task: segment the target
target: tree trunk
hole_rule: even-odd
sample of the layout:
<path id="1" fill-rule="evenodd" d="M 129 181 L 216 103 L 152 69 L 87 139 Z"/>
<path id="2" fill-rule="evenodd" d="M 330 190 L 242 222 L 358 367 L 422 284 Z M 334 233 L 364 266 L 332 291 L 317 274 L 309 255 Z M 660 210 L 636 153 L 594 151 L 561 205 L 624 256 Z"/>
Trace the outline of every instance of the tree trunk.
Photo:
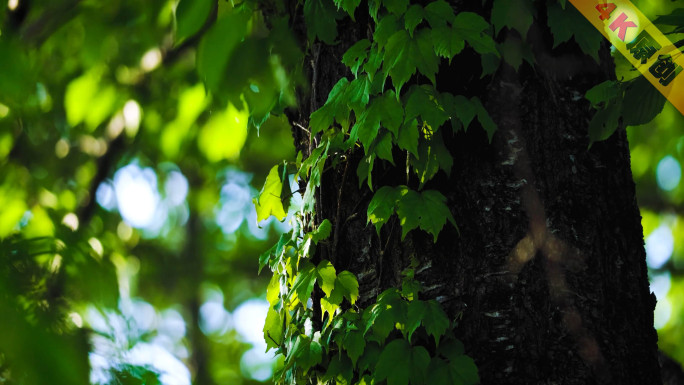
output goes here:
<path id="1" fill-rule="evenodd" d="M 661 384 L 653 317 L 655 301 L 649 290 L 642 231 L 630 166 L 629 152 L 624 128 L 607 140 L 588 147 L 587 125 L 593 113 L 587 101 L 580 97 L 591 87 L 615 75 L 607 43 L 601 47 L 601 65 L 584 55 L 572 41 L 552 51 L 552 38 L 547 26 L 534 23 L 527 38 L 535 52 L 536 66 L 523 65 L 517 72 L 504 63 L 495 74 L 480 80 L 480 57 L 469 48 L 449 65 L 442 63 L 437 79 L 437 89 L 481 98 L 499 128 L 490 144 L 483 129 L 472 126 L 465 132 L 441 128 L 454 162 L 450 177 L 442 172 L 424 188 L 436 189 L 446 196 L 459 230 L 447 224 L 435 244 L 430 234 L 414 229 L 401 241 L 401 228 L 395 215 L 378 234 L 366 219 L 366 210 L 373 194 L 365 185 L 359 188 L 355 170 L 362 154 L 360 149 L 323 175 L 317 206 L 317 222 L 327 218 L 333 223 L 332 243 L 320 252 L 340 270 L 347 269 L 358 275 L 361 307 L 371 304 L 382 290 L 400 284 L 401 272 L 415 257 L 420 263 L 415 276 L 424 285 L 423 299 L 434 298 L 443 305 L 451 319 L 461 319 L 455 331 L 478 366 L 483 384 Z M 324 103 L 331 88 L 341 76 L 351 76 L 340 60 L 346 49 L 359 39 L 370 36 L 366 11 L 359 9 L 355 23 L 347 18 L 338 22 L 339 45 L 312 44 L 307 59 L 311 93 L 300 98 L 300 109 L 289 117 L 306 127 L 309 114 Z M 394 149 L 395 166 L 377 160 L 373 175 L 374 186 L 406 184 L 416 189 L 415 175 L 410 175 L 407 183 L 406 154 Z M 296 146 L 306 154 L 311 149 L 306 132 L 293 128 Z M 468 9 L 489 17 L 490 9 Z M 542 6 L 537 15 L 547 14 Z"/>

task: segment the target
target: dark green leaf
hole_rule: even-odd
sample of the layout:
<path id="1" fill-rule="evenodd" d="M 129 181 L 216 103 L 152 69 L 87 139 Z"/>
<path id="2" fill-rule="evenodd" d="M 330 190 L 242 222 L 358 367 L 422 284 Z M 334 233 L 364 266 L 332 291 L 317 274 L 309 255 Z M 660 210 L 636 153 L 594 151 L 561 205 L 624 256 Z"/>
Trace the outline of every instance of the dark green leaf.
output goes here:
<path id="1" fill-rule="evenodd" d="M 182 41 L 198 32 L 204 24 L 210 13 L 214 0 L 181 0 L 178 4 L 175 11 L 176 21 L 176 41 L 178 42 Z"/>
<path id="2" fill-rule="evenodd" d="M 304 7 L 304 17 L 307 27 L 308 38 L 312 42 L 316 37 L 327 44 L 333 44 L 337 34 L 337 25 L 336 21 L 337 13 L 332 2 L 325 0 L 305 0 Z"/>
<path id="3" fill-rule="evenodd" d="M 383 4 L 388 11 L 393 14 L 400 16 L 405 12 L 409 4 L 409 0 L 383 0 Z"/>
<path id="4" fill-rule="evenodd" d="M 447 22 L 449 23 L 453 23 L 455 18 L 454 12 L 452 8 L 446 1 L 442 0 L 438 0 L 429 3 L 425 8 L 425 16 L 429 23 L 432 28 L 434 29 L 442 27 L 446 27 Z"/>
<path id="5" fill-rule="evenodd" d="M 226 70 L 226 67 L 237 46 L 245 36 L 247 24 L 247 18 L 242 12 L 235 12 L 219 19 L 209 30 L 203 37 L 199 45 L 197 53 L 197 70 L 201 78 L 210 90 L 218 91 Z"/>
<path id="6" fill-rule="evenodd" d="M 402 125 L 400 129 L 399 134 L 397 141 L 398 146 L 403 149 L 408 151 L 416 157 L 418 157 L 418 146 L 419 132 L 417 120 L 415 118 L 409 120 Z"/>
<path id="7" fill-rule="evenodd" d="M 386 379 L 388 385 L 408 385 L 412 367 L 411 362 L 411 347 L 407 341 L 402 339 L 396 339 L 387 344 L 380 355 L 375 369 L 374 376 L 376 383 Z"/>
<path id="8" fill-rule="evenodd" d="M 367 211 L 367 222 L 370 222 L 374 224 L 379 236 L 380 229 L 383 224 L 387 222 L 389 218 L 394 212 L 397 201 L 400 195 L 398 190 L 389 186 L 384 186 L 377 190 L 370 202 Z"/>
<path id="9" fill-rule="evenodd" d="M 497 129 L 497 125 L 493 121 L 481 102 L 478 97 L 471 98 L 471 102 L 475 105 L 477 113 L 478 120 L 487 133 L 490 144 L 493 136 Z"/>
<path id="10" fill-rule="evenodd" d="M 356 8 L 360 5 L 361 0 L 335 0 L 335 5 L 338 7 L 342 7 L 343 10 L 349 14 L 353 21 L 355 19 L 354 16 L 354 12 Z"/>
<path id="11" fill-rule="evenodd" d="M 410 36 L 413 37 L 413 32 L 417 26 L 421 23 L 423 19 L 425 14 L 422 6 L 417 4 L 413 4 L 407 11 L 404 16 L 405 24 L 405 28 L 409 33 Z"/>
<path id="12" fill-rule="evenodd" d="M 344 339 L 343 346 L 347 353 L 351 359 L 354 366 L 359 358 L 363 353 L 366 345 L 366 341 L 364 337 L 362 332 L 357 330 L 351 330 L 344 335 Z"/>
<path id="13" fill-rule="evenodd" d="M 485 32 L 490 26 L 481 16 L 471 12 L 461 12 L 457 14 L 453 24 L 453 31 L 466 40 L 471 47 L 477 52 L 481 54 L 492 53 L 498 56 L 499 54 L 496 48 L 494 40 L 487 34 Z"/>
<path id="14" fill-rule="evenodd" d="M 620 116 L 621 106 L 622 101 L 618 99 L 618 100 L 609 102 L 605 108 L 598 110 L 589 123 L 589 131 L 590 147 L 593 142 L 600 141 L 607 139 L 613 134 L 618 127 L 618 120 Z"/>
<path id="15" fill-rule="evenodd" d="M 368 49 L 370 46 L 370 41 L 367 39 L 362 39 L 350 47 L 343 56 L 342 59 L 343 64 L 344 64 L 350 68 L 355 77 L 357 76 L 358 70 L 363 63 L 367 57 L 368 53 Z"/>
<path id="16" fill-rule="evenodd" d="M 496 35 L 504 26 L 518 31 L 524 40 L 533 21 L 534 12 L 533 3 L 528 0 L 495 0 L 492 8 L 491 21 L 495 28 Z"/>
<path id="17" fill-rule="evenodd" d="M 639 76 L 629 83 L 625 91 L 624 98 L 622 104 L 622 117 L 625 125 L 639 125 L 648 123 L 652 120 L 663 110 L 666 99 L 645 77 Z"/>
<path id="18" fill-rule="evenodd" d="M 586 99 L 590 101 L 591 105 L 595 108 L 599 108 L 604 106 L 610 101 L 618 97 L 620 93 L 620 86 L 618 82 L 611 80 L 607 80 L 593 87 L 587 91 L 585 95 Z"/>

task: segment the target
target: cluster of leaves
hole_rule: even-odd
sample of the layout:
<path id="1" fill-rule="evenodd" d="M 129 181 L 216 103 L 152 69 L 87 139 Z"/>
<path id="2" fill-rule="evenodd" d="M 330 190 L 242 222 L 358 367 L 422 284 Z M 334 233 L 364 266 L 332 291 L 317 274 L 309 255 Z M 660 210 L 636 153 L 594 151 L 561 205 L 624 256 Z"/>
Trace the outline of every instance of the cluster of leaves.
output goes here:
<path id="1" fill-rule="evenodd" d="M 338 273 L 329 261 L 323 259 L 316 267 L 311 261 L 315 245 L 329 237 L 331 224 L 325 219 L 316 230 L 298 237 L 293 232 L 283 235 L 277 245 L 261 256 L 260 267 L 268 265 L 274 272 L 266 294 L 270 306 L 263 332 L 268 346 L 285 356 L 284 365 L 276 379 L 277 383 L 303 383 L 370 384 L 385 381 L 390 385 L 425 384 L 479 384 L 479 376 L 473 360 L 466 355 L 462 343 L 455 339 L 451 331 L 453 326 L 439 304 L 435 300 L 423 301 L 417 298 L 422 286 L 414 278 L 414 265 L 405 270 L 402 289 L 390 288 L 379 295 L 376 302 L 362 310 L 354 306 L 358 298 L 358 283 L 354 275 L 346 270 Z M 313 329 L 313 310 L 310 298 L 316 285 L 323 294 L 320 303 L 322 330 Z"/>
<path id="2" fill-rule="evenodd" d="M 435 241 L 447 220 L 456 225 L 442 194 L 424 187 L 440 170 L 449 174 L 454 160 L 445 145 L 441 129 L 449 121 L 451 130 L 467 129 L 476 118 L 491 139 L 496 127 L 478 96 L 455 95 L 435 90 L 439 60 L 452 60 L 468 46 L 483 55 L 500 56 L 492 36 L 491 26 L 479 15 L 469 12 L 455 13 L 447 1 L 437 0 L 424 5 L 387 0 L 369 2 L 369 13 L 375 25 L 372 38 L 358 41 L 341 58 L 354 77 L 340 79 L 331 90 L 325 104 L 311 114 L 309 125 L 311 140 L 318 144 L 304 161 L 300 152 L 295 165 L 273 166 L 255 203 L 259 220 L 272 215 L 281 220 L 286 216 L 289 192 L 288 174 L 306 181 L 302 206 L 292 219 L 293 229 L 260 258 L 260 269 L 268 265 L 273 273 L 267 294 L 270 306 L 264 330 L 267 345 L 286 357 L 277 382 L 297 383 L 307 378 L 320 383 L 367 384 L 385 381 L 389 384 L 474 384 L 480 382 L 476 367 L 451 332 L 453 326 L 437 301 L 418 300 L 420 284 L 414 280 L 412 268 L 407 270 L 402 290 L 391 288 L 379 295 L 375 303 L 363 309 L 357 308 L 358 282 L 350 271 L 338 272 L 329 260 L 317 260 L 315 247 L 330 236 L 333 224 L 325 218 L 315 227 L 315 193 L 325 169 L 349 160 L 348 153 L 363 150 L 363 157 L 356 171 L 360 188 L 364 182 L 374 191 L 373 170 L 376 160 L 395 164 L 395 156 L 401 152 L 407 157 L 407 177 L 411 169 L 416 180 L 411 186 L 380 186 L 368 206 L 368 220 L 379 230 L 396 211 L 402 226 L 402 239 L 411 230 L 419 228 L 433 235 Z M 336 37 L 335 21 L 342 17 L 334 4 L 353 18 L 360 1 L 305 0 L 304 11 L 310 40 L 317 39 L 332 45 Z M 311 299 L 317 286 L 320 294 L 314 304 Z M 313 320 L 314 314 L 321 314 L 321 320 Z M 321 325 L 318 331 L 312 325 Z"/>

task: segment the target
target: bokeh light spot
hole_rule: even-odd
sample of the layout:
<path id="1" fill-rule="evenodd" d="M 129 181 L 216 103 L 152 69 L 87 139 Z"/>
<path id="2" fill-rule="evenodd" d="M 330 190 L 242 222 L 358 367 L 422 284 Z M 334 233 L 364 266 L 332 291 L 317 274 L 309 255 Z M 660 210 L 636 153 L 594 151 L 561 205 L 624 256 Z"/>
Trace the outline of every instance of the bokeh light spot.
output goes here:
<path id="1" fill-rule="evenodd" d="M 655 230 L 647 237 L 645 246 L 647 263 L 650 268 L 657 269 L 663 266 L 668 261 L 672 254 L 674 249 L 674 240 L 671 229 L 668 226 L 662 225 Z"/>
<path id="2" fill-rule="evenodd" d="M 681 168 L 680 164 L 676 159 L 669 155 L 663 158 L 658 164 L 656 171 L 656 177 L 658 185 L 662 190 L 671 191 L 675 189 L 679 184 L 681 177 Z"/>

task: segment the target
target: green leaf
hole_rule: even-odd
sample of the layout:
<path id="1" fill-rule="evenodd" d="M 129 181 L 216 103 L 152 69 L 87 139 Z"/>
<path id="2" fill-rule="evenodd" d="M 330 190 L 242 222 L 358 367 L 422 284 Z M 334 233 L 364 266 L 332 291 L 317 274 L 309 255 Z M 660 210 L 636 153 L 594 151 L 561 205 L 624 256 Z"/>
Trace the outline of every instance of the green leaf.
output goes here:
<path id="1" fill-rule="evenodd" d="M 408 31 L 410 36 L 413 37 L 413 33 L 416 27 L 421 23 L 423 19 L 425 14 L 422 6 L 417 4 L 413 4 L 409 8 L 404 16 L 405 25 L 405 29 Z"/>
<path id="2" fill-rule="evenodd" d="M 622 101 L 619 99 L 612 101 L 610 101 L 604 109 L 599 109 L 590 121 L 588 130 L 589 132 L 590 145 L 597 141 L 601 141 L 607 139 L 615 132 L 618 127 L 618 118 L 619 120 Z"/>
<path id="3" fill-rule="evenodd" d="M 370 46 L 370 41 L 367 39 L 362 39 L 350 47 L 345 53 L 342 58 L 342 63 L 349 67 L 356 78 L 358 70 L 363 63 L 367 57 L 368 53 L 368 49 Z"/>
<path id="4" fill-rule="evenodd" d="M 404 123 L 401 127 L 399 131 L 399 135 L 397 141 L 398 146 L 403 149 L 408 151 L 418 158 L 418 145 L 419 133 L 418 124 L 416 119 L 411 119 Z"/>
<path id="5" fill-rule="evenodd" d="M 390 90 L 382 95 L 372 100 L 365 110 L 361 114 L 352 128 L 348 142 L 353 143 L 358 138 L 364 146 L 367 154 L 369 153 L 371 143 L 375 140 L 382 122 L 387 129 L 396 134 L 403 118 L 403 109 L 400 103 L 396 99 L 394 92 Z"/>
<path id="6" fill-rule="evenodd" d="M 448 208 L 445 203 L 446 199 L 440 192 L 433 190 L 425 190 L 421 193 L 414 191 L 402 186 L 401 196 L 398 201 L 397 212 L 402 228 L 402 241 L 409 231 L 418 227 L 425 231 L 432 234 L 435 242 L 437 241 L 437 237 L 448 218 L 453 224 L 453 218 Z"/>
<path id="7" fill-rule="evenodd" d="M 611 80 L 607 80 L 593 87 L 585 93 L 585 98 L 591 103 L 592 107 L 596 108 L 600 108 L 605 106 L 608 102 L 617 98 L 620 94 L 621 89 L 620 84 L 616 81 Z"/>
<path id="8" fill-rule="evenodd" d="M 387 344 L 380 355 L 376 367 L 374 374 L 375 383 L 386 379 L 388 385 L 405 385 L 411 382 L 411 384 L 424 384 L 425 378 L 426 370 L 430 362 L 430 355 L 424 347 L 420 346 L 412 347 L 405 339 L 396 339 Z"/>
<path id="9" fill-rule="evenodd" d="M 338 309 L 344 298 L 344 289 L 341 285 L 337 279 L 335 281 L 335 287 L 332 291 L 331 294 L 321 299 L 320 302 L 322 312 L 321 315 L 323 320 L 326 314 L 329 314 L 327 325 L 330 325 L 331 322 L 336 310 Z"/>
<path id="10" fill-rule="evenodd" d="M 279 300 L 280 290 L 280 282 L 279 280 L 280 274 L 276 274 L 278 273 L 272 275 L 271 279 L 267 287 L 267 293 L 266 297 L 271 307 L 275 306 Z"/>
<path id="11" fill-rule="evenodd" d="M 373 145 L 374 151 L 378 158 L 383 159 L 388 161 L 394 165 L 392 153 L 392 135 L 387 131 L 383 130 L 378 136 L 375 141 Z"/>
<path id="12" fill-rule="evenodd" d="M 677 28 L 671 32 L 678 33 L 684 32 L 684 8 L 675 8 L 670 14 L 666 15 L 661 15 L 655 18 L 653 21 L 654 24 L 660 24 L 672 26 L 676 26 Z"/>
<path id="13" fill-rule="evenodd" d="M 178 4 L 175 10 L 176 24 L 176 42 L 180 42 L 197 33 L 202 28 L 210 13 L 214 0 L 181 0 Z"/>
<path id="14" fill-rule="evenodd" d="M 475 385 L 480 383 L 480 380 L 477 368 L 472 358 L 465 355 L 462 355 L 450 360 L 449 364 L 449 368 L 453 383 L 459 383 L 465 385 Z"/>
<path id="15" fill-rule="evenodd" d="M 311 340 L 308 336 L 303 335 L 299 335 L 292 348 L 291 359 L 294 359 L 297 365 L 304 370 L 305 373 L 312 367 L 322 362 L 322 348 L 319 342 Z"/>
<path id="16" fill-rule="evenodd" d="M 382 349 L 378 343 L 373 341 L 367 341 L 363 354 L 358 362 L 358 368 L 359 372 L 363 372 L 367 370 L 372 372 L 376 365 L 380 355 L 382 351 Z"/>
<path id="17" fill-rule="evenodd" d="M 523 52 L 524 47 L 521 40 L 516 37 L 509 37 L 503 42 L 498 45 L 498 49 L 505 62 L 512 66 L 516 72 L 522 64 L 524 55 Z"/>
<path id="18" fill-rule="evenodd" d="M 397 201 L 400 196 L 398 190 L 389 186 L 384 186 L 377 190 L 370 202 L 367 211 L 367 222 L 371 222 L 375 225 L 378 235 L 383 224 L 387 222 L 389 218 L 394 212 Z"/>
<path id="19" fill-rule="evenodd" d="M 433 28 L 432 33 L 432 37 L 435 54 L 450 60 L 456 55 L 460 53 L 465 47 L 465 40 L 456 33 L 453 32 L 451 28 L 445 26 Z"/>
<path id="20" fill-rule="evenodd" d="M 553 35 L 554 39 L 553 49 L 555 48 L 560 44 L 569 40 L 573 35 L 574 26 L 577 21 L 576 18 L 577 14 L 571 10 L 564 10 L 560 4 L 552 3 L 547 6 L 548 25 Z"/>
<path id="21" fill-rule="evenodd" d="M 308 37 L 311 42 L 315 37 L 327 44 L 334 44 L 334 41 L 337 36 L 337 24 L 336 22 L 337 12 L 333 5 L 333 3 L 327 0 L 305 0 L 304 7 L 304 17 L 307 28 Z"/>
<path id="22" fill-rule="evenodd" d="M 362 332 L 357 330 L 346 331 L 343 341 L 343 346 L 347 353 L 351 359 L 354 366 L 359 358 L 363 353 L 366 345 L 366 341 L 364 336 Z"/>
<path id="23" fill-rule="evenodd" d="M 359 162 L 357 169 L 357 176 L 359 184 L 359 189 L 364 181 L 368 178 L 368 185 L 370 190 L 373 191 L 372 182 L 372 171 L 375 158 L 375 153 L 365 157 Z"/>
<path id="24" fill-rule="evenodd" d="M 338 8 L 341 7 L 344 11 L 348 13 L 352 19 L 353 20 L 355 20 L 354 16 L 354 12 L 356 8 L 360 5 L 361 0 L 335 0 L 335 4 Z"/>
<path id="25" fill-rule="evenodd" d="M 442 93 L 440 96 L 440 100 L 443 107 L 452 120 L 458 119 L 466 131 L 473 119 L 477 113 L 477 107 L 472 102 L 462 95 L 452 95 L 448 93 Z"/>
<path id="26" fill-rule="evenodd" d="M 639 76 L 630 82 L 625 91 L 624 98 L 622 104 L 622 111 L 621 115 L 625 125 L 639 125 L 648 123 L 652 120 L 663 110 L 666 99 L 645 77 Z"/>
<path id="27" fill-rule="evenodd" d="M 344 290 L 344 295 L 349 301 L 353 306 L 358 298 L 359 294 L 359 285 L 356 276 L 352 273 L 345 270 L 338 274 L 336 282 L 338 282 Z"/>
<path id="28" fill-rule="evenodd" d="M 292 293 L 296 293 L 297 297 L 304 307 L 307 301 L 311 296 L 317 276 L 317 270 L 315 266 L 306 260 L 300 267 L 295 278 L 292 288 L 288 296 L 288 300 L 291 300 Z"/>
<path id="29" fill-rule="evenodd" d="M 375 368 L 374 377 L 376 383 L 386 379 L 388 385 L 407 385 L 411 374 L 412 365 L 411 364 L 411 347 L 407 341 L 403 339 L 396 339 L 387 344 L 380 355 Z"/>
<path id="30" fill-rule="evenodd" d="M 388 40 L 385 49 L 385 53 L 383 70 L 392 77 L 392 82 L 398 95 L 403 85 L 407 82 L 417 69 L 434 84 L 439 62 L 433 51 L 431 34 L 429 29 L 423 29 L 416 32 L 412 39 L 406 30 L 402 29 L 393 34 Z"/>
<path id="31" fill-rule="evenodd" d="M 566 13 L 569 13 L 568 17 L 573 21 L 572 28 L 574 39 L 580 47 L 584 53 L 590 56 L 598 63 L 600 60 L 598 55 L 601 43 L 604 39 L 601 33 L 574 7 L 569 7 Z"/>
<path id="32" fill-rule="evenodd" d="M 457 14 L 453 24 L 453 31 L 466 40 L 471 47 L 477 52 L 481 54 L 492 53 L 499 56 L 494 40 L 487 34 L 485 32 L 490 26 L 481 16 L 471 12 L 461 12 Z"/>
<path id="33" fill-rule="evenodd" d="M 383 0 L 383 4 L 387 10 L 391 13 L 397 15 L 395 16 L 400 16 L 405 13 L 409 3 L 409 0 Z"/>
<path id="34" fill-rule="evenodd" d="M 278 170 L 278 164 L 277 166 L 272 167 L 268 175 L 258 198 L 253 199 L 256 209 L 258 223 L 272 215 L 276 217 L 281 222 L 286 216 L 281 199 L 282 184 Z"/>
<path id="35" fill-rule="evenodd" d="M 311 114 L 310 124 L 312 135 L 314 135 L 329 128 L 332 124 L 335 118 L 342 119 L 347 119 L 349 112 L 349 108 L 347 104 L 346 92 L 349 85 L 349 80 L 343 77 L 334 85 L 329 94 L 326 102 L 323 107 L 320 108 Z"/>
<path id="36" fill-rule="evenodd" d="M 358 139 L 363 144 L 366 154 L 368 154 L 371 144 L 377 135 L 379 130 L 381 117 L 378 110 L 371 106 L 364 110 L 353 126 L 347 143 L 354 143 Z"/>
<path id="37" fill-rule="evenodd" d="M 263 330 L 264 335 L 264 339 L 266 343 L 267 348 L 266 352 L 272 348 L 278 348 L 281 343 L 282 345 L 283 333 L 283 321 L 281 316 L 279 312 L 275 311 L 272 307 L 269 307 Z"/>
<path id="38" fill-rule="evenodd" d="M 504 26 L 518 31 L 524 40 L 533 21 L 534 11 L 532 2 L 528 0 L 495 0 L 492 8 L 491 21 L 495 28 L 496 35 Z"/>
<path id="39" fill-rule="evenodd" d="M 332 227 L 331 223 L 328 219 L 324 219 L 315 231 L 312 232 L 312 239 L 316 244 L 322 240 L 327 239 L 330 235 Z"/>
<path id="40" fill-rule="evenodd" d="M 448 364 L 445 360 L 434 356 L 431 360 L 427 370 L 427 374 L 426 383 L 433 385 L 462 385 L 458 382 L 453 381 Z"/>
<path id="41" fill-rule="evenodd" d="M 493 74 L 498 68 L 501 62 L 500 57 L 493 54 L 490 53 L 486 54 L 481 54 L 481 60 L 482 70 L 481 79 L 488 75 Z"/>
<path id="42" fill-rule="evenodd" d="M 381 121 L 382 125 L 395 135 L 395 138 L 398 134 L 398 131 L 404 117 L 404 111 L 403 107 L 397 98 L 393 90 L 389 90 L 374 100 L 374 103 L 369 107 L 376 109 Z"/>
<path id="43" fill-rule="evenodd" d="M 319 264 L 317 268 L 317 281 L 326 296 L 330 296 L 332 292 L 335 287 L 335 282 L 337 277 L 335 267 L 327 260 L 322 260 Z"/>
<path id="44" fill-rule="evenodd" d="M 437 91 L 432 86 L 426 85 L 421 86 L 414 86 L 409 90 L 405 108 L 406 120 L 412 119 L 419 116 L 421 120 L 427 123 L 433 130 L 437 130 L 449 117 L 447 113 L 439 103 Z"/>
<path id="45" fill-rule="evenodd" d="M 392 36 L 401 29 L 398 22 L 396 16 L 392 15 L 386 15 L 378 22 L 373 37 L 374 42 L 378 43 L 378 49 L 382 50 L 389 39 Z"/>
<path id="46" fill-rule="evenodd" d="M 348 108 L 351 108 L 357 115 L 367 107 L 369 103 L 369 90 L 370 84 L 366 75 L 362 75 L 351 82 L 347 88 L 345 94 L 341 97 L 340 102 L 346 102 L 346 108 L 338 108 L 343 112 L 341 113 L 336 113 L 336 118 L 344 113 L 344 120 L 346 120 L 348 116 Z"/>
<path id="47" fill-rule="evenodd" d="M 244 13 L 240 12 L 234 12 L 218 19 L 202 38 L 197 51 L 197 70 L 200 77 L 211 91 L 219 91 L 220 85 L 226 72 L 226 68 L 230 59 L 233 55 L 237 46 L 244 38 L 246 31 L 248 19 Z"/>
<path id="48" fill-rule="evenodd" d="M 497 129 L 497 125 L 494 123 L 489 114 L 482 104 L 478 97 L 471 98 L 471 102 L 475 105 L 477 113 L 478 120 L 487 133 L 490 144 L 493 136 Z"/>
<path id="49" fill-rule="evenodd" d="M 425 316 L 426 308 L 427 306 L 425 302 L 420 300 L 414 300 L 409 302 L 407 308 L 407 316 L 406 331 L 408 335 L 408 339 L 410 343 L 413 334 L 421 324 Z"/>
<path id="50" fill-rule="evenodd" d="M 352 363 L 348 357 L 341 354 L 337 354 L 330 359 L 326 372 L 320 379 L 320 383 L 327 383 L 343 385 L 350 385 L 353 374 L 353 370 Z"/>
<path id="51" fill-rule="evenodd" d="M 422 322 L 428 334 L 434 337 L 436 344 L 439 345 L 440 338 L 446 331 L 449 327 L 450 323 L 446 314 L 438 302 L 431 300 L 426 302 L 424 314 Z"/>
<path id="52" fill-rule="evenodd" d="M 442 0 L 438 0 L 429 3 L 425 8 L 425 16 L 429 23 L 432 28 L 435 29 L 442 27 L 446 27 L 447 22 L 449 23 L 453 23 L 455 19 L 455 15 L 453 9 L 446 1 Z"/>

